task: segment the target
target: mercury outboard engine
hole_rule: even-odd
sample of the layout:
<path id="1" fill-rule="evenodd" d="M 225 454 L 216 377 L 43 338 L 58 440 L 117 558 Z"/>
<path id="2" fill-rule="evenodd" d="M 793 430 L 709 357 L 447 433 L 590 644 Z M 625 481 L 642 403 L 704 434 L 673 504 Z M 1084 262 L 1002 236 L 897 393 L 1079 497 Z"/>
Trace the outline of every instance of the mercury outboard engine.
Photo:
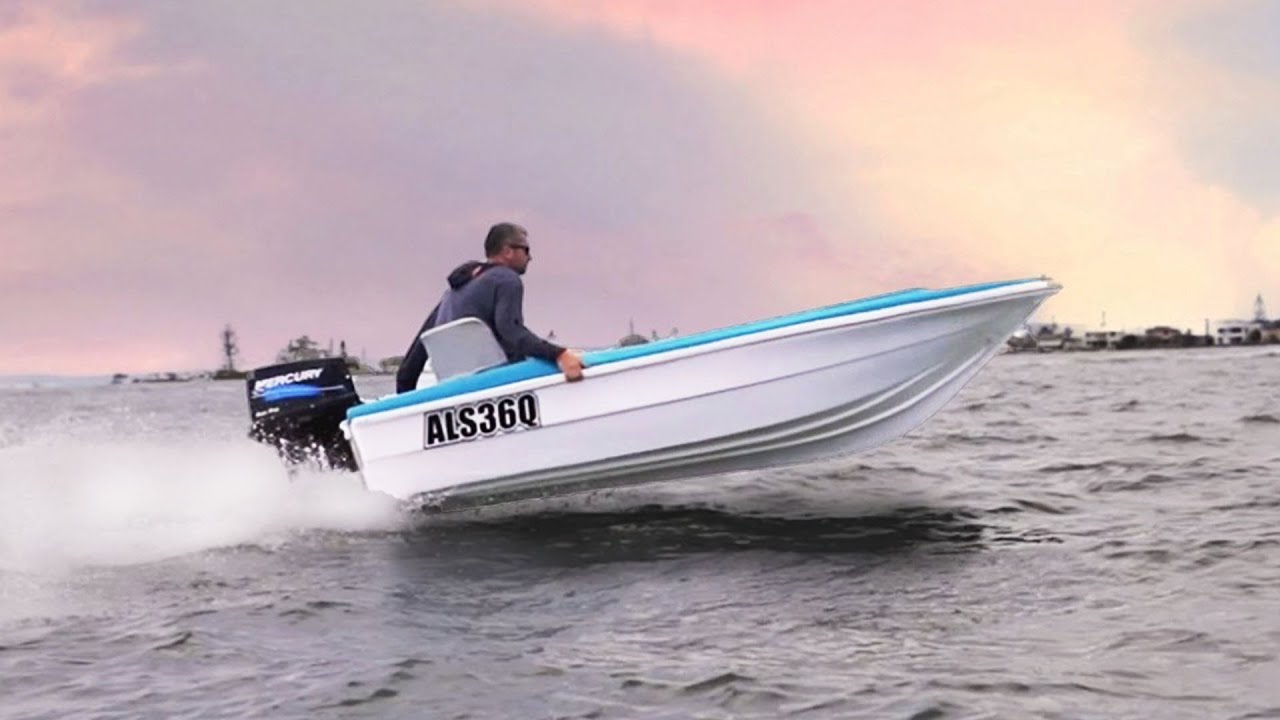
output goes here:
<path id="1" fill-rule="evenodd" d="M 252 439 L 275 446 L 288 464 L 316 464 L 324 468 L 357 470 L 358 466 L 349 443 L 341 431 L 340 424 L 346 417 L 347 409 L 361 403 L 344 358 L 322 358 L 258 367 L 247 374 L 246 387 L 252 424 L 249 435 Z"/>

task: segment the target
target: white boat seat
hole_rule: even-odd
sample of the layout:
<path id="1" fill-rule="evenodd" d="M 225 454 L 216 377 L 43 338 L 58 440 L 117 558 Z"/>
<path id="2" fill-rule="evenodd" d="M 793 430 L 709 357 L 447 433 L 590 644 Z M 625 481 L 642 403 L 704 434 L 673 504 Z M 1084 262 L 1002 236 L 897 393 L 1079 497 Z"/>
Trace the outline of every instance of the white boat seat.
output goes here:
<path id="1" fill-rule="evenodd" d="M 489 327 L 481 319 L 467 316 L 441 325 L 421 333 L 420 338 L 428 354 L 437 381 L 443 381 L 451 377 L 469 374 L 507 363 L 508 359 Z"/>

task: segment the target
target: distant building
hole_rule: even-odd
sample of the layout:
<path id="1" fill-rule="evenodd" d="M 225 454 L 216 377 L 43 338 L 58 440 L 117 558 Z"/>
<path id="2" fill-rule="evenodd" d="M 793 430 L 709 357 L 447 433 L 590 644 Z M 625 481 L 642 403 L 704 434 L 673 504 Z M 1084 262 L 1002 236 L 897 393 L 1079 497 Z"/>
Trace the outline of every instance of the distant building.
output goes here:
<path id="1" fill-rule="evenodd" d="M 1161 325 L 1149 328 L 1144 332 L 1144 345 L 1147 347 L 1160 347 L 1179 346 L 1187 344 L 1183 342 L 1184 333 L 1176 328 Z"/>
<path id="2" fill-rule="evenodd" d="M 1091 330 L 1085 332 L 1084 341 L 1085 347 L 1091 349 L 1115 349 L 1120 342 L 1125 333 L 1117 330 Z"/>
<path id="3" fill-rule="evenodd" d="M 618 341 L 618 346 L 623 347 L 645 344 L 650 341 L 643 336 L 636 333 L 634 329 L 634 321 L 629 322 L 629 333 Z"/>
<path id="4" fill-rule="evenodd" d="M 332 357 L 332 352 L 320 347 L 316 342 L 304 334 L 303 336 L 291 340 L 284 349 L 279 352 L 276 357 L 276 362 L 281 363 L 318 359 Z"/>
<path id="5" fill-rule="evenodd" d="M 1214 335 L 1216 345 L 1240 345 L 1261 342 L 1264 323 L 1254 320 L 1224 320 L 1218 322 Z"/>

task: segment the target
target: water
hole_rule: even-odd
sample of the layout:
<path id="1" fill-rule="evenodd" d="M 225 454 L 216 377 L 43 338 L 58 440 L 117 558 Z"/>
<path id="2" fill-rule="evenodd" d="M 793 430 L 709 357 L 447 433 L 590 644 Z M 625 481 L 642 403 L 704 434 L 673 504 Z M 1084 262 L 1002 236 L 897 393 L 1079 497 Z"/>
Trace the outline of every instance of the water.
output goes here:
<path id="1" fill-rule="evenodd" d="M 309 474 L 291 481 L 269 450 L 242 440 L 247 417 L 240 383 L 52 387 L 11 381 L 0 397 L 0 716 L 18 718 L 119 717 L 746 718 L 1280 718 L 1280 349 L 1257 348 L 999 357 L 947 408 L 910 437 L 854 459 L 795 470 L 627 491 L 498 514 L 446 519 L 414 517 L 342 475 Z M 388 391 L 389 378 L 362 382 L 365 395 Z"/>

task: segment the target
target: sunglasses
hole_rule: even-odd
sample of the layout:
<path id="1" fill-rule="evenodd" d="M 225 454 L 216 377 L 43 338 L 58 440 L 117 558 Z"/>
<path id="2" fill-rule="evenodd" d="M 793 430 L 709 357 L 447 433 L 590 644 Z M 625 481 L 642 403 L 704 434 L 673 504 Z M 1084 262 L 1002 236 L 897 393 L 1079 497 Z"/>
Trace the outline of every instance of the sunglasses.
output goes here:
<path id="1" fill-rule="evenodd" d="M 530 255 L 530 246 L 523 244 L 518 244 L 512 243 L 507 246 L 516 249 L 520 249 L 524 251 L 526 255 Z"/>

